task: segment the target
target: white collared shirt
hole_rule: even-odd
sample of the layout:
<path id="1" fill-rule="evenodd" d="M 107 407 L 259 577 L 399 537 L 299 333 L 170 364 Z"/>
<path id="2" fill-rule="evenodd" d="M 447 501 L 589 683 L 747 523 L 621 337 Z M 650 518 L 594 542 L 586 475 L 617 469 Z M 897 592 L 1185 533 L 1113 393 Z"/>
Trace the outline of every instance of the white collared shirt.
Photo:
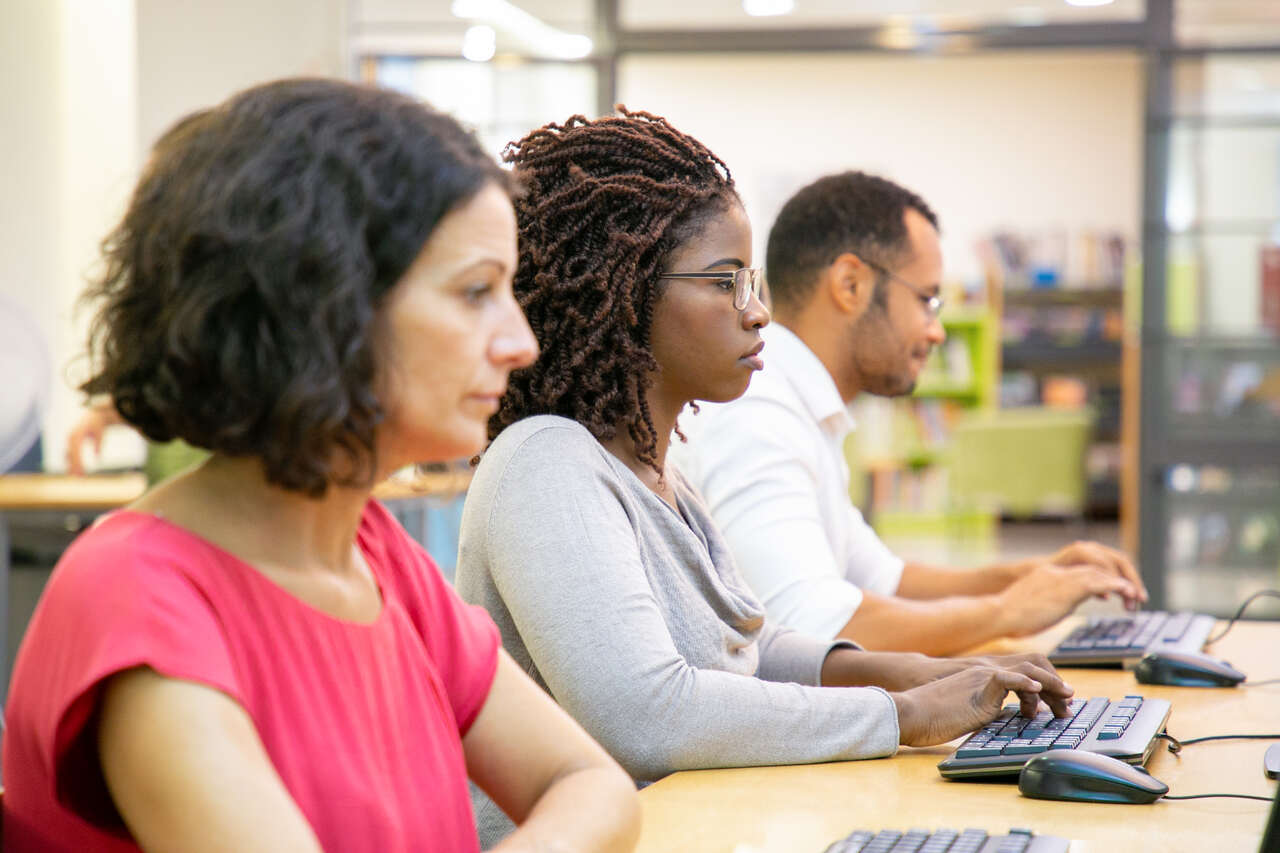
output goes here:
<path id="1" fill-rule="evenodd" d="M 843 628 L 862 601 L 862 589 L 885 595 L 896 593 L 904 563 L 885 546 L 849 500 L 849 472 L 842 446 L 854 423 L 829 373 L 814 353 L 791 331 L 776 323 L 763 329 L 765 366 L 742 398 L 727 404 L 700 404 L 700 414 L 683 413 L 679 424 L 689 443 L 673 438 L 669 456 L 703 496 L 744 577 L 765 606 L 769 620 L 828 640 Z"/>

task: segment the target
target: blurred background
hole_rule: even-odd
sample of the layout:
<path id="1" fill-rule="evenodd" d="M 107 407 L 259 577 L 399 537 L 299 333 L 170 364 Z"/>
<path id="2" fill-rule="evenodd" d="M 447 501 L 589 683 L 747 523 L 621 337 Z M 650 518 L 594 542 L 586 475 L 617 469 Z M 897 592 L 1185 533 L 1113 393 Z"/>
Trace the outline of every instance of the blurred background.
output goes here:
<path id="1" fill-rule="evenodd" d="M 703 141 L 730 165 L 754 225 L 757 261 L 775 212 L 792 191 L 821 174 L 852 168 L 878 172 L 920 193 L 942 218 L 948 334 L 912 398 L 856 400 L 852 497 L 891 544 L 906 556 L 963 562 L 1042 551 L 1081 535 L 1117 543 L 1137 554 L 1156 606 L 1229 614 L 1248 593 L 1280 582 L 1280 3 L 1259 0 L 492 0 L 4 0 L 0 5 L 0 169 L 0 293 L 44 340 L 42 355 L 0 349 L 5 376 L 41 377 L 40 439 L 14 470 L 57 473 L 82 402 L 74 392 L 89 312 L 75 307 L 103 235 L 118 217 L 150 143 L 176 118 L 257 82 L 288 75 L 326 75 L 377 83 L 426 99 L 471 125 L 492 153 L 544 122 L 609 113 L 616 103 L 661 114 Z M 10 648 L 60 546 L 96 511 L 69 502 L 39 511 L 5 495 L 0 476 L 0 545 L 13 559 Z M 444 567 L 453 566 L 461 477 L 391 499 Z M 126 429 L 111 431 L 93 468 L 116 473 L 142 465 L 144 444 Z"/>

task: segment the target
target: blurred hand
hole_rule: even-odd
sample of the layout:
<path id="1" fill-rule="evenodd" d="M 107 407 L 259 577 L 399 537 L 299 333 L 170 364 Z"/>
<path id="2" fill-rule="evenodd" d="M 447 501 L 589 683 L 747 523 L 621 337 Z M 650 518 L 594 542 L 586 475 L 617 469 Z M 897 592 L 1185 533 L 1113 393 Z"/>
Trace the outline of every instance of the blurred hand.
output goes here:
<path id="1" fill-rule="evenodd" d="M 900 743 L 909 746 L 929 746 L 942 743 L 975 730 L 991 720 L 999 713 L 1010 690 L 1017 694 L 1023 715 L 1035 715 L 1042 698 L 1057 717 L 1068 716 L 1068 700 L 1073 691 L 1054 674 L 1046 671 L 1030 661 L 1023 661 L 1010 667 L 977 665 L 903 692 L 891 694 L 898 708 Z M 1032 673 L 1039 673 L 1043 678 L 1033 677 Z"/>
<path id="2" fill-rule="evenodd" d="M 1073 611 L 1078 604 L 1090 597 L 1104 598 L 1111 594 L 1121 595 L 1127 601 L 1138 601 L 1139 589 L 1131 581 L 1114 572 L 1089 565 L 1060 566 L 1052 563 L 1038 563 L 1031 567 L 1023 576 L 999 593 L 1002 634 L 1008 636 L 1023 636 L 1035 633 L 1054 624 Z M 1145 589 L 1140 594 L 1145 600 Z"/>
<path id="3" fill-rule="evenodd" d="M 1094 541 L 1076 541 L 1060 550 L 1047 559 L 1050 564 L 1062 567 L 1075 566 L 1090 566 L 1126 579 L 1132 587 L 1131 591 L 1121 593 L 1125 599 L 1126 607 L 1132 610 L 1148 600 L 1148 593 L 1135 566 L 1122 552 Z"/>
<path id="4" fill-rule="evenodd" d="M 103 436 L 107 427 L 122 423 L 121 419 L 112 405 L 95 405 L 86 409 L 67 437 L 66 460 L 68 472 L 78 477 L 85 473 L 83 454 L 84 443 L 88 442 L 92 444 L 95 455 L 100 454 Z"/>

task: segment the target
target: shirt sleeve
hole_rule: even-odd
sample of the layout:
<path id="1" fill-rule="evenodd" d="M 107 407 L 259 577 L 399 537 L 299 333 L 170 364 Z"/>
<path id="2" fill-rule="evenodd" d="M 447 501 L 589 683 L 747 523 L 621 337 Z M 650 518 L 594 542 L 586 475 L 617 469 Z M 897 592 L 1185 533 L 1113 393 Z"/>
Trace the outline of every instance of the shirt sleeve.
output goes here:
<path id="1" fill-rule="evenodd" d="M 389 559 L 395 562 L 396 575 L 403 584 L 402 602 L 422 637 L 447 693 L 461 735 L 465 735 L 483 707 L 496 673 L 500 643 L 499 632 L 484 608 L 464 603 L 443 576 L 427 551 L 407 534 L 386 508 L 376 501 L 371 501 L 367 516 Z"/>
<path id="2" fill-rule="evenodd" d="M 847 507 L 848 546 L 843 561 L 846 568 L 846 576 L 866 590 L 886 596 L 895 595 L 900 584 L 905 562 L 889 549 L 865 520 L 858 508 L 850 502 Z"/>
<path id="3" fill-rule="evenodd" d="M 114 674 L 144 665 L 167 677 L 195 682 L 220 690 L 243 705 L 243 699 L 219 620 L 198 588 L 172 564 L 182 556 L 166 551 L 166 546 L 122 537 L 94 528 L 73 544 L 51 577 L 31 622 L 14 670 L 15 692 L 7 712 L 12 733 L 29 741 L 23 745 L 23 754 L 34 754 L 52 767 L 56 799 L 96 826 L 118 827 L 120 820 L 105 787 L 97 755 L 96 721 L 103 686 Z"/>
<path id="4" fill-rule="evenodd" d="M 799 417 L 774 401 L 748 398 L 698 416 L 713 419 L 699 431 L 696 447 L 689 449 L 699 489 L 730 548 L 745 579 L 763 603 L 771 621 L 829 640 L 845 626 L 862 601 L 862 590 L 846 576 L 845 555 L 835 554 L 822 519 L 818 451 L 795 439 L 809 430 Z"/>
<path id="5" fill-rule="evenodd" d="M 821 686 L 821 670 L 828 654 L 835 648 L 849 648 L 861 651 L 860 645 L 848 640 L 823 641 L 805 633 L 782 627 L 766 622 L 759 637 L 760 662 L 757 674 L 760 678 L 771 681 L 788 682 Z"/>
<path id="6" fill-rule="evenodd" d="M 464 537 L 482 536 L 483 560 L 535 667 L 555 699 L 637 779 L 651 780 L 682 769 L 798 763 L 889 755 L 897 748 L 897 715 L 892 700 L 880 689 L 817 688 L 692 666 L 679 652 L 646 572 L 624 502 L 622 488 L 596 440 L 572 428 L 545 428 L 533 434 L 505 459 L 485 459 L 501 468 L 498 474 L 482 465 L 469 500 L 477 500 L 464 522 Z M 482 531 L 467 529 L 467 523 L 484 525 Z"/>

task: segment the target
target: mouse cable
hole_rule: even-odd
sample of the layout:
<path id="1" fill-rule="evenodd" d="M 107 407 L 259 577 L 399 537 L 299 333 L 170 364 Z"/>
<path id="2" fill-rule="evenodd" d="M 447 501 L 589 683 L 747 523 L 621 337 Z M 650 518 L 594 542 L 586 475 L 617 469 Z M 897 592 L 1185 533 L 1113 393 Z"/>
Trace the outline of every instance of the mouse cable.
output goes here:
<path id="1" fill-rule="evenodd" d="M 1250 687 L 1265 686 L 1280 683 L 1280 678 L 1270 678 L 1270 679 L 1259 681 L 1243 681 L 1240 686 L 1245 687 Z"/>
<path id="2" fill-rule="evenodd" d="M 1204 736 L 1190 739 L 1181 740 L 1177 739 L 1165 732 L 1161 732 L 1155 737 L 1168 741 L 1168 751 L 1174 754 L 1178 754 L 1184 746 L 1214 740 L 1241 739 L 1280 740 L 1280 734 L 1228 734 Z"/>
<path id="3" fill-rule="evenodd" d="M 1227 624 L 1217 635 L 1206 639 L 1205 644 L 1206 646 L 1216 642 L 1223 638 L 1241 617 L 1246 609 L 1252 602 L 1261 597 L 1267 596 L 1280 598 L 1280 591 L 1268 589 L 1264 589 L 1256 592 L 1249 596 L 1240 606 L 1236 612 L 1230 619 Z"/>
<path id="4" fill-rule="evenodd" d="M 1171 800 L 1186 800 L 1202 798 L 1233 798 L 1257 800 L 1267 802 L 1273 802 L 1275 798 L 1267 796 L 1227 793 L 1204 793 L 1206 794 L 1184 795 L 1163 795 L 1160 799 Z"/>

